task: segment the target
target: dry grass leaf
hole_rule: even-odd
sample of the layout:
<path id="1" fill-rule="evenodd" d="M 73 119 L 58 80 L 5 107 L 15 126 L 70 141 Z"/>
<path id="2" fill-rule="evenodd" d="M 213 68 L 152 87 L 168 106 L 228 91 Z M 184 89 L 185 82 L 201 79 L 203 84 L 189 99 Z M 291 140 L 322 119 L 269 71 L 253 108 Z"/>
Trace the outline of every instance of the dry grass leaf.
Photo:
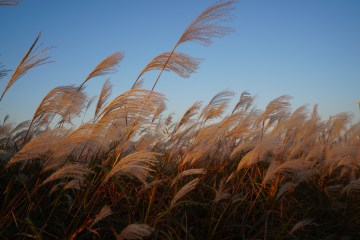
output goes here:
<path id="1" fill-rule="evenodd" d="M 153 188 L 154 186 L 158 186 L 165 182 L 167 182 L 167 180 L 165 179 L 154 179 L 156 180 L 151 181 L 153 182 L 147 183 L 141 187 L 139 191 L 137 192 L 137 196 L 141 196 L 143 194 L 148 190 Z"/>
<path id="2" fill-rule="evenodd" d="M 338 167 L 340 167 L 345 166 L 350 168 L 355 167 L 360 167 L 360 163 L 357 159 L 358 156 L 360 152 L 360 149 L 358 145 L 346 144 L 337 144 L 327 151 L 326 156 L 326 158 L 324 162 L 326 166 L 329 170 L 329 173 L 331 173 Z"/>
<path id="3" fill-rule="evenodd" d="M 117 240 L 121 240 L 130 239 L 128 240 L 142 239 L 145 237 L 149 237 L 154 231 L 155 230 L 148 225 L 146 224 L 131 224 L 122 230 L 120 234 L 117 234 L 115 231 L 114 233 Z"/>
<path id="4" fill-rule="evenodd" d="M 10 135 L 11 132 L 13 128 L 12 124 L 8 123 L 7 123 L 0 125 L 0 140 L 5 142 L 9 139 Z"/>
<path id="5" fill-rule="evenodd" d="M 121 61 L 123 57 L 123 53 L 119 52 L 116 52 L 107 57 L 96 66 L 93 70 L 86 78 L 80 86 L 79 88 L 83 88 L 82 87 L 86 82 L 92 78 L 109 74 L 115 71 L 115 68 L 117 64 Z"/>
<path id="6" fill-rule="evenodd" d="M 101 141 L 111 142 L 115 137 L 120 135 L 126 127 L 126 121 L 121 114 L 121 112 L 117 111 L 113 111 L 103 116 L 95 122 L 93 127 L 92 130 L 92 137 L 97 138 Z"/>
<path id="7" fill-rule="evenodd" d="M 103 107 L 109 98 L 111 94 L 112 90 L 112 86 L 109 80 L 106 80 L 103 85 L 98 101 L 96 105 L 95 113 L 94 115 L 94 119 L 97 119 L 98 115 L 101 111 Z"/>
<path id="8" fill-rule="evenodd" d="M 243 168 L 248 167 L 258 162 L 268 160 L 264 158 L 268 153 L 272 153 L 274 149 L 279 143 L 277 139 L 264 138 L 262 142 L 258 142 L 256 139 L 256 143 L 252 149 L 244 155 L 238 165 L 237 170 L 238 171 Z M 248 144 L 241 144 L 241 145 L 236 148 L 233 151 L 230 156 L 230 157 L 234 157 L 238 152 L 246 149 Z M 250 146 L 255 143 L 253 143 L 249 142 Z M 242 147 L 240 146 L 245 145 Z"/>
<path id="9" fill-rule="evenodd" d="M 307 108 L 306 106 L 302 106 L 298 108 L 288 117 L 286 117 L 274 127 L 271 131 L 270 136 L 274 137 L 278 135 L 278 136 L 282 136 L 284 138 L 286 137 L 285 134 L 289 135 L 290 132 L 301 131 L 302 129 L 306 124 L 307 118 Z"/>
<path id="10" fill-rule="evenodd" d="M 222 180 L 221 178 L 218 189 L 216 189 L 215 194 L 214 203 L 217 203 L 221 201 L 222 200 L 227 199 L 231 197 L 231 194 L 229 193 L 229 189 L 227 189 L 225 185 L 226 183 L 224 177 Z"/>
<path id="11" fill-rule="evenodd" d="M 64 139 L 58 143 L 58 147 L 56 148 L 52 157 L 52 162 L 47 162 L 47 169 L 54 168 L 58 164 L 60 164 L 70 156 L 76 157 L 78 161 L 86 161 L 96 154 L 100 147 L 105 147 L 102 142 L 102 139 L 97 136 L 93 134 L 93 123 L 89 122 L 80 126 L 76 129 Z"/>
<path id="12" fill-rule="evenodd" d="M 232 135 L 231 131 L 236 127 L 242 124 L 243 123 L 238 123 L 240 122 L 243 115 L 240 113 L 234 113 L 230 115 L 223 118 L 219 123 L 213 125 L 217 128 L 217 132 L 218 138 L 223 139 L 231 136 Z"/>
<path id="13" fill-rule="evenodd" d="M 10 135 L 14 135 L 15 134 L 18 132 L 28 128 L 30 124 L 30 120 L 25 120 L 27 121 L 24 121 L 18 124 L 11 130 Z"/>
<path id="14" fill-rule="evenodd" d="M 185 42 L 193 41 L 198 42 L 202 44 L 207 45 L 211 44 L 213 37 L 222 37 L 228 33 L 232 32 L 232 29 L 227 27 L 221 26 L 220 23 L 228 21 L 232 17 L 228 14 L 235 9 L 234 5 L 237 1 L 232 0 L 230 1 L 219 1 L 206 9 L 188 26 L 178 41 L 177 46 Z"/>
<path id="15" fill-rule="evenodd" d="M 341 113 L 331 117 L 330 118 L 327 124 L 330 132 L 330 136 L 329 137 L 334 140 L 338 139 L 336 138 L 341 138 L 344 132 L 345 134 L 347 126 L 347 125 L 350 121 L 350 114 L 348 113 Z"/>
<path id="16" fill-rule="evenodd" d="M 267 106 L 264 112 L 260 117 L 259 119 L 259 123 L 263 123 L 263 124 L 268 120 L 267 125 L 266 123 L 265 129 L 269 128 L 274 122 L 278 121 L 287 117 L 289 113 L 290 107 L 291 105 L 289 101 L 290 101 L 291 97 L 287 95 L 283 95 L 271 101 Z"/>
<path id="17" fill-rule="evenodd" d="M 312 164 L 311 162 L 305 161 L 302 159 L 292 159 L 287 161 L 286 161 L 279 165 L 277 169 L 276 170 L 277 172 L 292 173 L 296 174 L 297 172 L 302 171 L 309 168 Z"/>
<path id="18" fill-rule="evenodd" d="M 138 77 L 138 79 L 145 73 L 152 70 L 170 71 L 175 73 L 184 78 L 188 77 L 197 69 L 199 64 L 199 60 L 182 53 L 172 52 L 167 52 L 161 54 L 153 59 L 141 72 Z"/>
<path id="19" fill-rule="evenodd" d="M 153 117 L 151 121 L 151 122 L 155 122 L 155 120 L 157 120 L 166 109 L 166 105 L 165 102 L 161 102 L 157 107 L 154 112 Z"/>
<path id="20" fill-rule="evenodd" d="M 239 118 L 236 126 L 229 133 L 232 138 L 236 139 L 240 139 L 242 140 L 237 142 L 238 144 L 244 140 L 251 137 L 253 134 L 255 128 L 254 127 L 256 124 L 259 114 L 257 111 L 250 111 L 249 113 L 245 114 L 238 114 Z"/>
<path id="21" fill-rule="evenodd" d="M 80 181 L 76 179 L 75 179 L 68 181 L 64 186 L 62 182 L 60 185 L 63 185 L 63 188 L 64 190 L 69 189 L 81 190 L 82 187 L 84 187 L 84 181 Z"/>
<path id="22" fill-rule="evenodd" d="M 138 89 L 142 88 L 144 81 L 144 79 L 137 79 L 134 83 L 131 89 Z"/>
<path id="23" fill-rule="evenodd" d="M 150 133 L 148 133 L 141 136 L 141 137 L 134 145 L 134 149 L 135 147 L 136 151 L 140 151 L 147 150 L 151 149 L 154 144 L 158 141 L 158 139 Z"/>
<path id="24" fill-rule="evenodd" d="M 189 182 L 178 191 L 174 196 L 171 201 L 170 205 L 170 209 L 174 207 L 178 200 L 184 196 L 189 192 L 193 190 L 195 188 L 199 181 L 199 178 L 197 178 Z"/>
<path id="25" fill-rule="evenodd" d="M 55 115 L 59 115 L 66 122 L 70 123 L 73 118 L 80 115 L 85 104 L 86 96 L 84 92 L 73 86 L 60 86 L 53 89 L 44 97 L 42 101 L 39 105 L 32 119 L 31 125 L 32 129 L 29 128 L 30 134 L 33 129 L 41 127 L 44 124 L 48 125 Z"/>
<path id="26" fill-rule="evenodd" d="M 175 132 L 182 126 L 189 122 L 191 118 L 192 117 L 197 114 L 201 106 L 201 102 L 195 102 L 184 114 L 182 117 L 179 122 L 174 129 L 174 133 Z"/>
<path id="27" fill-rule="evenodd" d="M 18 65 L 6 86 L 0 98 L 0 102 L 9 88 L 21 77 L 28 71 L 32 68 L 51 62 L 47 60 L 50 58 L 45 56 L 48 54 L 50 48 L 46 48 L 42 50 L 37 51 L 37 49 L 34 49 L 41 35 L 41 33 L 40 32 L 32 45 Z"/>
<path id="28" fill-rule="evenodd" d="M 45 132 L 40 134 L 34 138 L 29 142 L 10 160 L 9 165 L 22 161 L 26 161 L 37 158 L 41 159 L 43 156 L 47 156 L 55 150 L 59 142 L 66 138 L 68 131 L 57 129 L 53 130 L 49 130 Z"/>
<path id="29" fill-rule="evenodd" d="M 286 182 L 286 183 L 282 185 L 280 189 L 279 188 L 276 198 L 277 201 L 280 197 L 282 197 L 285 192 L 289 191 L 293 191 L 298 185 L 298 183 L 290 182 Z"/>
<path id="30" fill-rule="evenodd" d="M 179 130 L 173 135 L 171 140 L 175 141 L 176 146 L 177 145 L 186 144 L 192 139 L 193 139 L 198 132 L 199 128 L 199 124 L 195 122 L 196 123 L 192 124 L 183 130 L 179 131 Z"/>
<path id="31" fill-rule="evenodd" d="M 254 99 L 254 97 L 246 91 L 245 91 L 243 92 L 242 92 L 238 103 L 235 106 L 232 112 L 232 114 L 237 111 L 245 112 L 246 111 L 252 106 Z"/>
<path id="32" fill-rule="evenodd" d="M 17 148 L 17 146 L 22 146 L 28 129 L 30 125 L 30 120 L 19 123 L 10 133 L 9 139 L 9 144 Z"/>
<path id="33" fill-rule="evenodd" d="M 13 127 L 13 125 L 9 123 L 6 123 L 7 119 L 7 117 L 5 117 L 4 122 L 0 127 L 0 144 L 4 147 L 12 148 L 13 147 L 17 146 L 21 146 L 22 142 L 30 123 L 30 121 L 24 121 Z"/>
<path id="34" fill-rule="evenodd" d="M 221 117 L 221 116 L 226 109 L 230 101 L 234 95 L 234 92 L 226 90 L 225 90 L 216 94 L 211 100 L 208 105 L 204 107 L 200 115 L 200 118 L 205 122 L 208 120 L 215 118 Z"/>
<path id="35" fill-rule="evenodd" d="M 286 161 L 279 166 L 276 170 L 276 172 L 280 172 L 293 174 L 297 176 L 300 176 L 307 171 L 313 168 L 315 163 L 301 159 L 292 159 L 287 161 Z"/>
<path id="36" fill-rule="evenodd" d="M 180 167 L 184 167 L 187 163 L 188 164 L 191 166 L 193 166 L 193 164 L 197 162 L 202 158 L 204 158 L 205 155 L 203 154 L 206 154 L 207 150 L 206 148 L 197 147 L 196 149 L 192 149 L 186 153 L 185 154 L 183 158 L 181 158 L 181 162 L 179 164 Z"/>
<path id="37" fill-rule="evenodd" d="M 206 174 L 206 170 L 201 168 L 197 169 L 191 169 L 185 170 L 179 173 L 173 180 L 171 184 L 171 187 L 184 177 L 187 176 L 199 174 Z"/>
<path id="38" fill-rule="evenodd" d="M 155 112 L 158 106 L 163 102 L 165 98 L 163 94 L 142 89 L 132 89 L 120 95 L 110 102 L 100 113 L 99 117 L 103 117 L 111 112 L 117 111 L 117 118 L 132 118 L 136 119 L 140 116 L 147 116 Z"/>
<path id="39" fill-rule="evenodd" d="M 356 145 L 354 144 L 360 145 L 360 122 L 353 124 L 349 129 L 347 133 L 347 135 L 348 143 L 352 144 Z"/>
<path id="40" fill-rule="evenodd" d="M 111 209 L 108 205 L 105 205 L 95 217 L 91 225 L 90 224 L 90 228 L 91 228 L 97 223 L 101 221 L 107 217 L 113 214 L 113 213 Z"/>
<path id="41" fill-rule="evenodd" d="M 68 180 L 68 178 L 78 180 L 76 181 L 83 182 L 85 178 L 88 174 L 89 174 L 93 173 L 89 167 L 85 164 L 73 163 L 69 163 L 57 170 L 53 173 L 40 184 L 44 185 L 50 182 L 60 179 L 64 178 Z"/>
<path id="42" fill-rule="evenodd" d="M 302 220 L 296 223 L 292 228 L 289 233 L 289 235 L 292 235 L 297 231 L 307 226 L 312 225 L 316 225 L 318 224 L 314 223 L 312 219 L 306 219 Z"/>
<path id="43" fill-rule="evenodd" d="M 99 119 L 94 126 L 94 132 L 101 134 L 106 138 L 110 135 L 121 134 L 121 136 L 125 136 L 124 140 L 128 141 L 132 137 L 154 124 L 152 122 L 158 109 L 164 102 L 164 95 L 159 93 L 141 89 L 136 89 L 134 88 L 120 95 L 113 100 L 103 109 L 99 115 Z"/>
<path id="44" fill-rule="evenodd" d="M 145 183 L 146 178 L 149 176 L 151 171 L 154 171 L 150 168 L 157 162 L 157 157 L 162 154 L 152 152 L 144 151 L 140 151 L 128 155 L 117 162 L 113 167 L 109 173 L 103 178 L 102 184 L 105 184 L 112 176 L 119 175 L 126 175 L 131 176 L 136 178 L 142 182 Z"/>
<path id="45" fill-rule="evenodd" d="M 262 185 L 264 185 L 268 182 L 272 181 L 275 176 L 275 175 L 277 172 L 278 167 L 280 166 L 280 162 L 274 159 L 271 160 L 273 161 L 271 161 L 269 166 L 266 172 L 266 174 L 262 182 Z"/>

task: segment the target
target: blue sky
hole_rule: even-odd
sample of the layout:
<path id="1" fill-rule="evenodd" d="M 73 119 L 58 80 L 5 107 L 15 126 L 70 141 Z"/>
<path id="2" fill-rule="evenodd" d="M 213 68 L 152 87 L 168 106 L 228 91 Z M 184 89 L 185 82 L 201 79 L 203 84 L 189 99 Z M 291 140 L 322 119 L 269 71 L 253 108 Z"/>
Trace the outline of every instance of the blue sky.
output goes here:
<path id="1" fill-rule="evenodd" d="M 195 57 L 202 59 L 199 70 L 188 79 L 183 79 L 174 74 L 167 73 L 161 78 L 156 90 L 165 94 L 167 98 L 168 111 L 180 115 L 195 101 L 207 102 L 218 92 L 225 89 L 233 90 L 236 94 L 234 104 L 242 91 L 247 91 L 256 96 L 256 105 L 263 109 L 269 101 L 284 94 L 292 95 L 293 109 L 306 103 L 311 108 L 315 103 L 319 104 L 319 110 L 324 118 L 342 112 L 354 113 L 354 119 L 359 119 L 359 107 L 352 103 L 360 99 L 360 1 L 308 0 L 297 1 L 291 0 L 240 0 L 233 14 L 236 18 L 228 25 L 234 28 L 235 32 L 220 39 L 215 39 L 212 45 L 206 47 L 196 43 L 187 43 L 180 46 L 178 50 Z M 12 86 L 0 103 L 0 120 L 8 113 L 12 121 L 17 122 L 31 118 L 37 106 L 48 91 L 59 85 L 80 84 L 96 65 L 107 56 L 116 51 L 123 51 L 125 56 L 118 68 L 117 72 L 109 76 L 92 79 L 88 82 L 86 90 L 89 96 L 98 96 L 104 81 L 109 77 L 114 86 L 112 98 L 129 89 L 144 66 L 156 56 L 164 52 L 170 51 L 186 27 L 197 15 L 215 1 L 195 0 L 172 1 L 166 0 L 140 0 L 74 1 L 22 0 L 17 7 L 0 7 L 0 62 L 10 69 L 14 69 L 34 40 L 38 32 L 42 32 L 41 41 L 44 47 L 55 46 L 49 54 L 55 62 L 32 70 Z M 155 73 L 146 73 L 144 87 L 151 88 L 155 78 Z M 0 88 L 2 92 L 10 76 L 1 79 Z"/>

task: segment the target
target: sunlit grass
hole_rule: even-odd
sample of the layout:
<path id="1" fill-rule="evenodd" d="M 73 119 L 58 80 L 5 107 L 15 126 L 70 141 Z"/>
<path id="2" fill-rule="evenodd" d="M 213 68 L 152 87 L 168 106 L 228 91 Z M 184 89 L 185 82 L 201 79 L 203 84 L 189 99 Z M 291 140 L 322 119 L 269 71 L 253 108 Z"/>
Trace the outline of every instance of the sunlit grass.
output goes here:
<path id="1" fill-rule="evenodd" d="M 89 99 L 83 86 L 94 77 L 112 73 L 124 55 L 115 53 L 101 61 L 79 86 L 59 86 L 50 91 L 39 104 L 31 120 L 15 125 L 5 118 L 0 126 L 0 237 L 4 239 L 188 239 L 360 239 L 360 194 L 360 123 L 353 123 L 349 114 L 341 113 L 322 121 L 316 105 L 311 109 L 304 106 L 291 109 L 291 98 L 285 95 L 272 100 L 264 110 L 256 109 L 254 96 L 244 91 L 234 107 L 229 104 L 235 93 L 227 90 L 219 92 L 207 104 L 195 103 L 177 120 L 165 115 L 165 95 L 154 90 L 164 71 L 171 71 L 188 78 L 197 68 L 198 60 L 177 51 L 178 46 L 185 42 L 199 42 L 205 45 L 210 44 L 213 37 L 222 37 L 232 30 L 219 24 L 228 19 L 228 14 L 234 7 L 234 1 L 221 1 L 209 7 L 186 29 L 171 51 L 158 55 L 141 71 L 132 88 L 110 100 L 112 84 L 107 80 L 101 89 L 92 119 L 77 126 L 69 127 L 75 119 L 83 119 L 93 99 Z M 31 53 L 38 40 L 39 35 L 17 68 L 25 71 L 14 71 L 4 92 L 29 69 L 47 62 L 48 58 L 41 54 L 31 59 Z M 149 70 L 160 71 L 152 90 L 142 89 L 140 78 Z M 5 78 L 9 72 L 1 65 L 0 78 Z"/>

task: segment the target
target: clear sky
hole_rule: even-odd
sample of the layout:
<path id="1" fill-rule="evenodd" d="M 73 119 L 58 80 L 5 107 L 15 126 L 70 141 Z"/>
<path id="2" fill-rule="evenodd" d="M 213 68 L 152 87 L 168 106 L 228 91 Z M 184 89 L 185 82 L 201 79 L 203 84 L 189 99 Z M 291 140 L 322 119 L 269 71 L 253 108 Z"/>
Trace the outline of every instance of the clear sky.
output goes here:
<path id="1" fill-rule="evenodd" d="M 235 32 L 220 39 L 215 39 L 212 45 L 206 47 L 196 43 L 186 43 L 180 46 L 178 50 L 192 56 L 203 59 L 197 72 L 187 79 L 183 79 L 174 74 L 167 73 L 161 78 L 156 90 L 166 94 L 168 110 L 180 115 L 195 101 L 207 102 L 218 92 L 225 89 L 233 90 L 237 94 L 234 99 L 234 105 L 242 91 L 247 91 L 257 96 L 256 105 L 263 109 L 269 101 L 284 94 L 292 95 L 294 108 L 307 103 L 311 109 L 314 103 L 319 103 L 319 110 L 324 118 L 342 112 L 350 112 L 354 114 L 355 119 L 359 119 L 359 107 L 352 103 L 360 99 L 360 1 L 356 0 L 270 0 L 240 0 L 234 13 L 235 18 L 229 25 L 234 28 Z M 114 0 L 98 1 L 92 0 L 22 0 L 17 7 L 0 7 L 0 63 L 13 71 L 40 31 L 42 35 L 40 40 L 44 47 L 55 46 L 49 54 L 55 62 L 32 70 L 12 86 L 0 104 L 0 120 L 9 113 L 12 121 L 17 122 L 31 118 L 37 106 L 48 91 L 59 85 L 80 84 L 96 65 L 107 56 L 116 51 L 123 51 L 125 55 L 116 72 L 110 76 L 114 86 L 112 98 L 129 89 L 143 67 L 157 55 L 171 50 L 186 27 L 203 9 L 215 2 L 208 0 L 184 0 L 180 1 L 164 0 L 126 0 L 122 1 Z M 89 80 L 86 90 L 89 96 L 98 95 L 107 76 Z M 155 74 L 146 73 L 144 87 L 150 88 L 155 79 Z M 0 88 L 2 92 L 10 76 L 1 79 Z"/>

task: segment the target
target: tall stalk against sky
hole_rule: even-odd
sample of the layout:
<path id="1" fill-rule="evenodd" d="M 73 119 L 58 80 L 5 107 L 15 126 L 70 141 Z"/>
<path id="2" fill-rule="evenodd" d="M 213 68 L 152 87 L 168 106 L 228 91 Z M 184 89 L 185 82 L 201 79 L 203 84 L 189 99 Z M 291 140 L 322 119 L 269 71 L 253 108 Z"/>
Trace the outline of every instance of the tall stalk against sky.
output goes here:
<path id="1" fill-rule="evenodd" d="M 39 50 L 35 47 L 41 35 L 41 33 L 39 33 L 35 40 L 20 62 L 10 79 L 7 84 L 0 98 L 0 102 L 1 101 L 5 94 L 12 85 L 21 77 L 25 74 L 32 68 L 51 62 L 47 60 L 50 58 L 46 56 L 50 48 L 46 48 L 38 51 Z"/>
<path id="2" fill-rule="evenodd" d="M 219 24 L 227 21 L 231 19 L 230 12 L 235 9 L 234 4 L 238 1 L 234 0 L 230 0 L 228 1 L 219 1 L 206 9 L 187 27 L 181 36 L 178 41 L 174 46 L 171 52 L 167 53 L 165 59 L 161 58 L 162 62 L 159 64 L 159 68 L 160 72 L 151 90 L 153 91 L 164 71 L 169 70 L 168 66 L 176 50 L 182 43 L 189 42 L 198 42 L 204 45 L 211 45 L 213 37 L 222 37 L 231 32 L 233 28 L 226 27 Z M 159 63 L 159 56 L 153 59 L 141 72 L 134 83 L 133 87 L 135 86 L 142 75 L 149 70 L 154 70 L 150 66 L 155 64 L 156 62 Z"/>
<path id="3" fill-rule="evenodd" d="M 228 1 L 219 1 L 206 9 L 187 27 L 173 48 L 171 52 L 166 52 L 161 54 L 156 57 L 141 71 L 132 87 L 134 89 L 143 74 L 151 70 L 160 70 L 155 82 L 150 92 L 148 98 L 152 94 L 158 82 L 164 71 L 171 71 L 176 73 L 182 77 L 188 77 L 197 69 L 199 62 L 198 60 L 185 54 L 176 52 L 176 50 L 182 43 L 189 42 L 198 42 L 204 45 L 210 45 L 213 37 L 222 37 L 231 32 L 233 28 L 222 26 L 221 23 L 228 21 L 231 19 L 230 11 L 235 9 L 234 4 L 238 1 L 234 0 L 230 0 Z M 137 125 L 142 114 L 142 111 L 135 122 L 134 121 L 133 128 Z M 128 141 L 135 132 L 131 130 L 126 140 Z M 123 151 L 123 147 L 118 154 L 115 163 L 119 158 Z"/>

